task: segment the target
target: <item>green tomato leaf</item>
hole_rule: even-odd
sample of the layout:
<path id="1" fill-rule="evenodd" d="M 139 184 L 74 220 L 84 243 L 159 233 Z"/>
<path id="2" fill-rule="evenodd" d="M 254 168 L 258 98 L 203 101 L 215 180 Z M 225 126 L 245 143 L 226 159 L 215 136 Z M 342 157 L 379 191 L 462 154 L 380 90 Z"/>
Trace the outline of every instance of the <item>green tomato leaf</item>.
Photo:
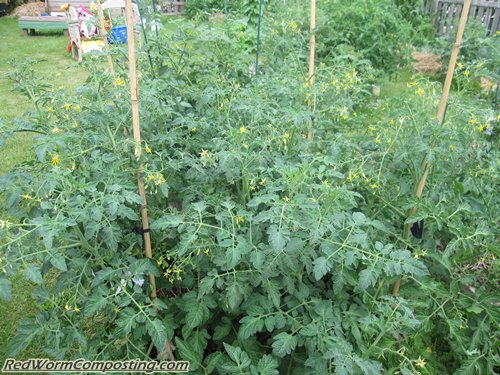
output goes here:
<path id="1" fill-rule="evenodd" d="M 298 340 L 297 336 L 284 332 L 282 332 L 275 336 L 274 337 L 274 342 L 272 343 L 273 353 L 282 358 L 286 355 L 291 354 L 298 344 Z"/>
<path id="2" fill-rule="evenodd" d="M 251 361 L 247 353 L 244 351 L 239 347 L 232 346 L 226 343 L 224 343 L 224 347 L 227 353 L 232 360 L 237 364 L 239 369 L 243 369 L 247 367 L 251 364 Z"/>
<path id="3" fill-rule="evenodd" d="M 316 280 L 318 281 L 325 275 L 329 272 L 331 268 L 326 258 L 322 257 L 320 257 L 315 259 L 313 263 L 314 267 L 314 275 Z"/>
<path id="4" fill-rule="evenodd" d="M 238 337 L 242 339 L 247 339 L 263 329 L 264 325 L 264 319 L 258 316 L 244 316 L 240 321 L 241 325 L 238 332 Z"/>
<path id="5" fill-rule="evenodd" d="M 2 299 L 6 301 L 11 301 L 12 299 L 12 288 L 11 281 L 7 279 L 2 277 L 1 279 L 0 277 L 0 299 Z"/>
<path id="6" fill-rule="evenodd" d="M 62 271 L 67 271 L 67 266 L 66 261 L 63 255 L 61 254 L 52 254 L 50 259 L 50 263 L 56 268 Z"/>
<path id="7" fill-rule="evenodd" d="M 39 284 L 43 283 L 43 279 L 41 274 L 40 267 L 34 264 L 29 264 L 24 271 L 23 274 L 28 280 L 33 282 L 37 284 Z"/>
<path id="8" fill-rule="evenodd" d="M 278 361 L 276 359 L 269 355 L 264 355 L 259 361 L 256 368 L 259 375 L 279 375 L 278 365 Z"/>
<path id="9" fill-rule="evenodd" d="M 202 354 L 204 353 L 199 353 L 195 351 L 192 347 L 188 345 L 182 340 L 178 336 L 175 339 L 175 344 L 179 352 L 180 358 L 179 359 L 185 360 L 190 362 L 190 371 L 197 370 L 202 362 Z"/>
<path id="10" fill-rule="evenodd" d="M 184 222 L 184 218 L 180 215 L 173 214 L 169 214 L 164 216 L 159 219 L 152 222 L 150 226 L 151 230 L 160 230 L 168 228 L 177 227 Z"/>
<path id="11" fill-rule="evenodd" d="M 147 330 L 151 338 L 153 343 L 159 351 L 163 350 L 167 341 L 167 331 L 162 321 L 158 319 L 151 320 L 147 320 L 146 324 Z"/>

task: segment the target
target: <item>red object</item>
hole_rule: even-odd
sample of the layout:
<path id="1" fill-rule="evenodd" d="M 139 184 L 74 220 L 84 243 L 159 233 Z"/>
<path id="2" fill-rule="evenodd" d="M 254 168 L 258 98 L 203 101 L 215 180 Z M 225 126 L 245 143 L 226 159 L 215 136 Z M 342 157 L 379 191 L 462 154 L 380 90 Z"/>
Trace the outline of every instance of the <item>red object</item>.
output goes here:
<path id="1" fill-rule="evenodd" d="M 71 41 L 71 37 L 68 42 L 67 48 L 67 52 L 71 52 L 72 48 Z"/>

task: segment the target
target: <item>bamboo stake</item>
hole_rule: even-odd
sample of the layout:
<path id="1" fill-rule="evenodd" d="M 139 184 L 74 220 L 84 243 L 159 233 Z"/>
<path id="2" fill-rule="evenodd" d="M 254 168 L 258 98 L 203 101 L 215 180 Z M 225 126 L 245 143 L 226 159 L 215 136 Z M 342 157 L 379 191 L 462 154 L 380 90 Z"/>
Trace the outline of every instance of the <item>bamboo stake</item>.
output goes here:
<path id="1" fill-rule="evenodd" d="M 112 58 L 110 54 L 110 49 L 107 37 L 107 34 L 104 21 L 104 16 L 100 0 L 96 0 L 97 9 L 98 11 L 98 15 L 100 22 L 100 29 L 101 33 L 104 43 L 105 49 L 107 56 L 108 64 L 111 75 L 115 75 L 114 68 Z"/>
<path id="2" fill-rule="evenodd" d="M 308 82 L 311 88 L 314 84 L 315 64 L 315 46 L 316 42 L 315 40 L 316 18 L 316 0 L 310 0 L 310 46 L 309 65 Z M 313 135 L 313 125 L 311 120 L 309 124 L 308 134 L 307 138 L 309 142 L 312 141 Z M 309 101 L 309 105 L 311 104 Z"/>
<path id="3" fill-rule="evenodd" d="M 127 38 L 129 61 L 130 88 L 132 112 L 133 133 L 135 144 L 135 156 L 139 161 L 142 153 L 140 127 L 138 93 L 138 83 L 136 67 L 134 29 L 133 24 L 132 5 L 131 0 L 126 0 L 125 6 L 126 16 Z M 151 242 L 150 238 L 148 217 L 147 210 L 147 203 L 142 175 L 142 167 L 140 164 L 137 171 L 137 180 L 139 193 L 143 201 L 141 208 L 141 215 L 145 253 L 146 257 L 150 259 L 152 258 Z M 154 275 L 150 273 L 149 278 L 151 286 L 151 298 L 156 300 L 156 284 Z"/>
<path id="4" fill-rule="evenodd" d="M 437 118 L 439 127 L 443 124 L 445 114 L 449 95 L 458 55 L 462 42 L 463 36 L 469 13 L 471 5 L 471 0 L 465 0 L 464 6 L 462 10 L 461 16 L 457 30 L 456 39 L 450 58 L 446 79 L 444 84 L 443 91 L 438 108 Z M 424 165 L 424 172 L 420 180 L 415 194 L 417 198 L 421 198 L 431 166 L 431 161 L 426 161 Z M 407 240 L 410 236 L 412 224 L 407 224 L 404 229 L 403 238 Z M 399 292 L 401 280 L 397 280 L 393 286 L 392 295 L 396 296 Z M 410 216 L 414 215 L 417 211 L 416 206 L 410 210 L 409 215 Z"/>

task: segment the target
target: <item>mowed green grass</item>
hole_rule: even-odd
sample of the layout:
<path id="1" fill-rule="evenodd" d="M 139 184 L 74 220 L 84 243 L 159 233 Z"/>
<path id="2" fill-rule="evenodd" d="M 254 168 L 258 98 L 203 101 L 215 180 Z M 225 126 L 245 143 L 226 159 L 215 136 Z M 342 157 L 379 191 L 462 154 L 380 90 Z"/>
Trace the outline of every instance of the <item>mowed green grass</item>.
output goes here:
<path id="1" fill-rule="evenodd" d="M 8 127 L 12 126 L 13 121 L 27 111 L 32 110 L 32 105 L 28 99 L 13 90 L 13 83 L 5 78 L 5 73 L 14 69 L 15 65 L 29 58 L 41 61 L 35 67 L 36 72 L 49 83 L 57 87 L 61 86 L 69 91 L 73 90 L 85 80 L 87 73 L 81 68 L 77 66 L 66 51 L 68 40 L 61 31 L 39 33 L 35 36 L 26 37 L 21 35 L 17 19 L 3 16 L 0 20 L 0 120 Z M 0 147 L 0 174 L 7 172 L 15 165 L 27 159 L 30 155 L 29 151 L 32 141 L 30 133 L 23 133 L 15 136 Z"/>
<path id="2" fill-rule="evenodd" d="M 62 32 L 41 33 L 35 36 L 26 37 L 21 35 L 17 19 L 3 16 L 0 20 L 0 121 L 8 128 L 12 127 L 16 118 L 33 109 L 31 102 L 19 93 L 13 91 L 13 83 L 5 78 L 5 73 L 14 69 L 15 65 L 29 58 L 41 61 L 35 65 L 35 72 L 57 88 L 61 86 L 69 92 L 73 92 L 87 77 L 86 71 L 74 63 L 66 49 L 68 38 L 63 36 Z M 31 292 L 34 286 L 20 277 L 13 280 L 13 298 L 11 302 L 0 301 L 0 368 L 7 355 L 9 345 L 14 335 L 17 324 L 20 320 L 32 317 L 37 312 L 31 299 Z M 32 157 L 32 147 L 33 137 L 28 133 L 19 133 L 6 141 L 0 148 L 0 175 L 4 174 L 15 166 Z M 17 358 L 35 358 L 41 356 L 41 352 L 37 347 L 32 346 Z M 0 217 L 5 216 L 1 211 Z"/>

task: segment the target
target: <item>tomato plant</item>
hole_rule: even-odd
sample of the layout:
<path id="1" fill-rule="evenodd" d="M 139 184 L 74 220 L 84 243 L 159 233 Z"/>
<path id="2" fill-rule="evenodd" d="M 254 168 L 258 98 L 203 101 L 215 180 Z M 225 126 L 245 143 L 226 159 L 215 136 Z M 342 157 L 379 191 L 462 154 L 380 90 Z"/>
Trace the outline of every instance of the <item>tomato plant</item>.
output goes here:
<path id="1" fill-rule="evenodd" d="M 43 343 L 45 354 L 54 358 L 125 359 L 167 357 L 173 343 L 175 358 L 189 360 L 193 372 L 202 374 L 437 373 L 494 373 L 496 351 L 494 332 L 499 323 L 494 281 L 497 275 L 498 139 L 483 132 L 499 120 L 484 116 L 484 110 L 455 97 L 443 128 L 433 119 L 440 86 L 419 78 L 407 83 L 411 94 L 401 101 L 371 100 L 369 90 L 375 76 L 369 61 L 354 56 L 331 56 L 320 62 L 313 87 L 306 81 L 306 37 L 301 20 L 274 16 L 264 37 L 261 74 L 253 76 L 252 28 L 241 21 L 229 20 L 227 27 L 186 21 L 178 31 L 157 41 L 157 48 L 151 48 L 153 70 L 144 52 L 139 57 L 141 122 L 145 154 L 137 161 L 133 156 L 126 68 L 120 58 L 115 78 L 98 68 L 93 60 L 87 61 L 90 77 L 74 96 L 49 88 L 32 72 L 29 61 L 9 76 L 20 90 L 34 100 L 36 111 L 18 122 L 19 130 L 36 132 L 35 160 L 18 167 L 0 179 L 9 219 L 0 221 L 1 297 L 10 298 L 11 277 L 20 274 L 40 286 L 32 293 L 40 308 L 35 320 L 23 322 L 11 347 L 14 355 L 33 341 Z M 147 188 L 154 261 L 143 259 L 135 174 L 140 162 Z M 422 201 L 415 199 L 413 189 L 428 159 L 434 164 L 429 186 Z M 403 223 L 425 223 L 422 238 L 404 238 Z M 159 297 L 153 301 L 149 298 L 148 272 L 158 277 Z M 390 287 L 397 278 L 404 282 L 400 296 L 391 295 Z M 305 137 L 311 124 L 315 132 L 312 143 Z M 417 214 L 407 217 L 408 208 L 418 207 Z"/>

